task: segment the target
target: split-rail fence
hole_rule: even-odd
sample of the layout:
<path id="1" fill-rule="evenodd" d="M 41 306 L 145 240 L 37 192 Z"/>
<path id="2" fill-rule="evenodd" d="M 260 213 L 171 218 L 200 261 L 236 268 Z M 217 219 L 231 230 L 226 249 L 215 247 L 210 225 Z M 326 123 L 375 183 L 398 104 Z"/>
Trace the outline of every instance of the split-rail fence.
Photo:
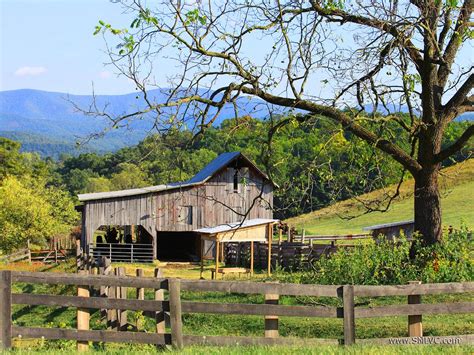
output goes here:
<path id="1" fill-rule="evenodd" d="M 171 345 L 177 348 L 192 344 L 213 345 L 299 345 L 341 344 L 350 345 L 356 343 L 356 331 L 355 320 L 361 318 L 396 316 L 408 316 L 408 335 L 420 340 L 416 343 L 423 344 L 422 315 L 429 314 L 474 313 L 474 302 L 426 304 L 421 303 L 421 295 L 468 293 L 474 292 L 474 282 L 435 284 L 412 283 L 407 285 L 386 286 L 328 285 L 310 285 L 252 282 L 189 280 L 171 278 L 147 277 L 113 276 L 5 271 L 0 271 L 0 348 L 11 348 L 14 337 L 77 340 L 78 350 L 87 350 L 89 342 L 117 342 Z M 181 316 L 186 313 L 198 313 L 250 315 L 259 315 L 265 317 L 265 328 L 262 332 L 263 337 L 233 336 L 210 336 L 183 334 L 183 321 Z M 65 329 L 17 326 L 12 323 L 12 307 L 16 305 L 39 305 L 77 308 L 77 329 Z M 156 316 L 156 333 L 126 331 L 89 330 L 90 309 L 136 310 Z M 300 317 L 343 318 L 343 339 L 326 339 L 278 337 L 278 317 Z M 181 300 L 182 291 L 238 293 L 243 294 L 265 294 L 265 304 L 212 303 Z M 11 292 L 13 283 L 64 285 L 77 285 L 77 296 L 22 293 Z M 332 297 L 341 299 L 343 307 L 286 305 L 279 304 L 279 296 L 292 296 Z M 370 307 L 356 306 L 355 297 L 379 297 L 384 296 L 407 296 L 407 304 Z M 96 296 L 89 290 L 105 286 L 123 290 L 128 287 L 137 289 L 137 299 L 105 298 Z M 474 334 L 446 337 L 437 337 L 438 343 L 450 343 L 454 337 L 458 343 L 474 343 Z M 357 339 L 357 343 L 369 342 L 386 344 L 399 343 L 408 338 L 384 338 L 380 339 Z M 155 290 L 155 300 L 143 300 L 144 288 Z M 169 313 L 170 331 L 165 326 L 165 313 Z"/>

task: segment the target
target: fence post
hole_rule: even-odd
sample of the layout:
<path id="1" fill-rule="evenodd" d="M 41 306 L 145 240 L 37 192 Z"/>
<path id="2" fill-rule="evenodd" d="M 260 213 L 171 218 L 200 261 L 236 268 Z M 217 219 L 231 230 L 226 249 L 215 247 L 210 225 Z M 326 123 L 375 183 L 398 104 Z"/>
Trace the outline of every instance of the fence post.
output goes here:
<path id="1" fill-rule="evenodd" d="M 0 350 L 5 349 L 11 348 L 12 342 L 12 324 L 11 301 L 11 271 L 5 270 L 0 272 L 0 336 Z"/>
<path id="2" fill-rule="evenodd" d="M 267 315 L 266 317 L 265 315 L 265 338 L 278 338 L 279 336 L 279 321 L 278 316 Z M 269 294 L 265 294 L 265 304 L 278 305 L 279 301 L 279 294 L 271 294 L 267 293 Z"/>
<path id="3" fill-rule="evenodd" d="M 83 330 L 89 330 L 90 313 L 89 309 L 83 308 L 77 308 L 77 327 L 78 331 Z M 90 292 L 88 286 L 77 286 L 77 295 L 80 297 L 90 297 Z M 88 341 L 77 341 L 77 351 L 89 351 L 89 346 Z M 88 271 L 82 270 L 78 272 L 80 275 L 86 275 Z"/>
<path id="4" fill-rule="evenodd" d="M 123 331 L 127 330 L 127 324 L 128 326 L 127 317 L 127 311 L 125 310 L 117 310 L 118 329 L 119 331 Z M 117 298 L 123 299 L 127 299 L 127 287 L 119 287 L 117 288 L 118 292 Z M 118 270 L 117 275 L 120 276 L 125 276 L 125 269 L 124 267 L 120 267 L 116 269 Z"/>
<path id="5" fill-rule="evenodd" d="M 169 279 L 168 282 L 169 297 L 171 332 L 171 338 L 172 346 L 177 349 L 183 349 L 182 317 L 181 307 L 180 288 L 180 279 Z"/>
<path id="6" fill-rule="evenodd" d="M 28 258 L 28 262 L 30 263 L 32 262 L 31 251 L 30 241 L 28 238 L 27 243 L 27 248 Z"/>
<path id="7" fill-rule="evenodd" d="M 408 336 L 411 337 L 422 337 L 423 335 L 422 322 L 422 315 L 409 315 L 408 318 Z M 421 295 L 409 295 L 408 298 L 408 304 L 420 304 L 421 302 Z M 421 281 L 409 281 L 409 284 L 417 285 L 415 284 L 421 284 Z"/>
<path id="8" fill-rule="evenodd" d="M 351 345 L 355 343 L 355 315 L 354 286 L 352 285 L 343 285 L 343 313 L 344 319 L 343 317 L 344 331 L 344 345 Z"/>
<path id="9" fill-rule="evenodd" d="M 145 298 L 145 289 L 143 288 L 137 288 L 136 291 L 136 298 L 139 300 L 144 300 Z M 144 277 L 144 270 L 142 269 L 136 269 L 136 276 L 140 278 Z"/>
<path id="10" fill-rule="evenodd" d="M 155 312 L 156 328 L 156 333 L 160 334 L 164 334 L 166 329 L 166 312 L 164 311 L 157 311 L 159 312 Z M 155 300 L 158 301 L 164 301 L 164 290 L 160 288 L 159 289 L 155 289 Z M 154 275 L 155 278 L 162 278 L 163 276 L 161 269 L 157 268 L 155 268 Z"/>

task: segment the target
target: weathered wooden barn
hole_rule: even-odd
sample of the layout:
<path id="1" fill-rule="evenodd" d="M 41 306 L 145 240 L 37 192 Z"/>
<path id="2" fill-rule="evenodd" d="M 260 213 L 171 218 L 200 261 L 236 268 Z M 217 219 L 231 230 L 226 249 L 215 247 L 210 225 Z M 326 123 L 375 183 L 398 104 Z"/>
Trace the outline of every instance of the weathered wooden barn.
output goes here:
<path id="1" fill-rule="evenodd" d="M 107 254 L 107 247 L 112 254 L 112 243 L 98 243 L 93 237 L 96 231 L 107 226 L 140 226 L 142 234 L 139 244 L 144 248 L 148 245 L 152 259 L 163 259 L 184 258 L 189 255 L 200 258 L 200 235 L 197 231 L 201 229 L 248 220 L 261 219 L 262 223 L 272 218 L 273 196 L 274 186 L 266 174 L 240 152 L 222 153 L 193 177 L 187 181 L 127 190 L 84 194 L 78 196 L 82 203 L 82 232 L 81 247 L 87 254 L 91 248 L 102 247 L 102 254 Z M 130 253 L 134 243 L 120 246 L 124 252 Z M 149 238 L 142 238 L 145 233 Z M 139 254 L 136 246 L 135 255 Z"/>

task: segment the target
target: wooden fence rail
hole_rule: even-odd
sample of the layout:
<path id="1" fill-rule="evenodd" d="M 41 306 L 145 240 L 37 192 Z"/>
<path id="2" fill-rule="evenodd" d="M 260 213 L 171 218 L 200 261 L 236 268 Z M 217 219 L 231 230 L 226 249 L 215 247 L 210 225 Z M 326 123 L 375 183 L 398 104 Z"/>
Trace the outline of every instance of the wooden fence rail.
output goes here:
<path id="1" fill-rule="evenodd" d="M 177 348 L 192 344 L 223 345 L 255 345 L 302 344 L 306 345 L 323 344 L 354 344 L 356 340 L 355 320 L 359 318 L 408 315 L 409 335 L 422 338 L 421 314 L 474 313 L 474 302 L 421 304 L 421 295 L 460 293 L 474 293 L 474 282 L 435 284 L 414 284 L 393 286 L 319 285 L 191 280 L 161 278 L 157 269 L 154 277 L 111 276 L 0 271 L 0 348 L 10 348 L 14 337 L 77 340 L 79 350 L 87 350 L 89 342 L 117 342 L 171 345 Z M 183 317 L 184 313 L 199 313 L 253 315 L 265 317 L 264 337 L 218 336 L 207 336 L 183 334 Z M 62 329 L 12 326 L 12 306 L 15 304 L 73 307 L 78 309 L 78 329 Z M 343 339 L 316 339 L 279 337 L 277 319 L 282 316 L 289 317 L 343 318 Z M 156 333 L 125 331 L 123 327 L 112 327 L 113 330 L 89 330 L 90 309 L 120 310 L 116 314 L 130 310 L 143 311 L 144 315 L 156 318 Z M 218 292 L 265 295 L 265 304 L 214 303 L 190 301 L 182 301 L 181 296 L 183 291 L 207 292 Z M 78 286 L 78 296 L 12 293 L 12 283 L 24 283 Z M 331 297 L 341 299 L 343 307 L 281 305 L 278 301 L 282 295 L 297 296 Z M 407 296 L 407 304 L 372 307 L 356 306 L 355 297 L 376 297 L 381 296 Z M 95 292 L 89 287 L 136 288 L 137 299 L 109 298 L 100 297 L 100 292 Z M 474 343 L 474 335 L 460 335 L 455 337 L 464 343 Z M 152 289 L 156 295 L 154 300 L 144 300 L 144 289 Z M 165 332 L 164 312 L 170 313 L 170 333 Z M 389 343 L 401 338 L 369 339 L 375 343 Z M 370 341 L 361 338 L 360 342 Z"/>

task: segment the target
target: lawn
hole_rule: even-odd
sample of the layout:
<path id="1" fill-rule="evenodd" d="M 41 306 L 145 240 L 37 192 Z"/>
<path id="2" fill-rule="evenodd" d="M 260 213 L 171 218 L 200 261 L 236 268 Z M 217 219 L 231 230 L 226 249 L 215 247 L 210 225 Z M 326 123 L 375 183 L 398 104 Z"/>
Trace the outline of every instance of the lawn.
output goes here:
<path id="1" fill-rule="evenodd" d="M 413 219 L 413 180 L 407 180 L 402 184 L 400 198 L 396 199 L 387 212 L 375 212 L 368 214 L 363 214 L 364 210 L 356 200 L 348 200 L 336 203 L 326 208 L 286 220 L 289 225 L 297 227 L 300 232 L 304 227 L 307 234 L 338 234 L 361 233 L 363 227 L 379 224 Z M 474 159 L 470 159 L 464 162 L 443 170 L 440 179 L 442 202 L 443 225 L 459 227 L 463 223 L 470 227 L 474 227 L 474 180 Z M 359 197 L 362 199 L 369 200 L 380 198 L 384 192 L 379 190 Z M 394 191 L 395 187 L 391 186 L 387 191 Z M 348 216 L 358 216 L 347 220 Z"/>

